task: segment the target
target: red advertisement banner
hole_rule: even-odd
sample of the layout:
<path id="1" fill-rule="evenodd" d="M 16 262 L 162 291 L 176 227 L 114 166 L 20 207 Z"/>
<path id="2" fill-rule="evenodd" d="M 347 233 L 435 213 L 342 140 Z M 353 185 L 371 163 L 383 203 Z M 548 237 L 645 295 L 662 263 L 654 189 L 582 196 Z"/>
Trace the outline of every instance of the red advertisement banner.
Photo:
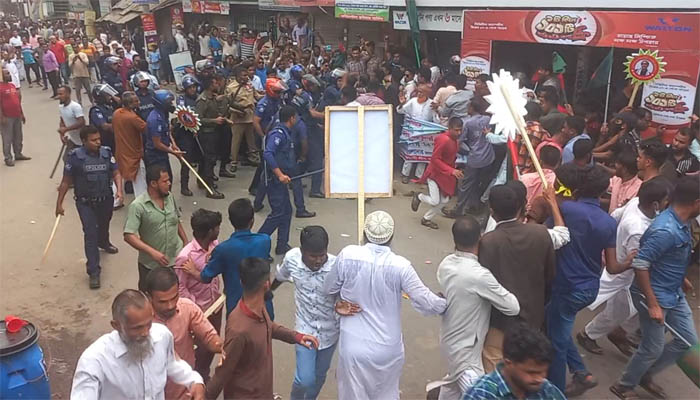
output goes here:
<path id="1" fill-rule="evenodd" d="M 575 45 L 586 45 L 603 47 L 644 48 L 666 50 L 700 50 L 700 13 L 684 12 L 628 12 L 555 10 L 551 11 L 525 10 L 465 10 L 464 16 L 463 40 L 493 40 Z"/>
<path id="2" fill-rule="evenodd" d="M 174 7 L 171 7 L 170 11 L 171 13 L 172 26 L 176 26 L 179 25 L 184 26 L 184 16 L 182 8 L 178 6 Z"/>
<path id="3" fill-rule="evenodd" d="M 157 30 L 155 18 L 153 14 L 142 14 L 141 17 L 144 34 L 147 36 L 155 35 L 157 34 Z"/>

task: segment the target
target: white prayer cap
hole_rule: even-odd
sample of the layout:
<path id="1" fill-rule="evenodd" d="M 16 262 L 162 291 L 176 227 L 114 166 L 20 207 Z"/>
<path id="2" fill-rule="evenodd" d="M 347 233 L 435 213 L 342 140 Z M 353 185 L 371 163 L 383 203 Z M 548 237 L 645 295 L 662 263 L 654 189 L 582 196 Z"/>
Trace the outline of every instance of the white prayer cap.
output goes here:
<path id="1" fill-rule="evenodd" d="M 369 242 L 376 244 L 385 244 L 392 238 L 394 231 L 394 221 L 390 214 L 381 210 L 370 213 L 366 218 L 364 225 L 364 232 Z"/>

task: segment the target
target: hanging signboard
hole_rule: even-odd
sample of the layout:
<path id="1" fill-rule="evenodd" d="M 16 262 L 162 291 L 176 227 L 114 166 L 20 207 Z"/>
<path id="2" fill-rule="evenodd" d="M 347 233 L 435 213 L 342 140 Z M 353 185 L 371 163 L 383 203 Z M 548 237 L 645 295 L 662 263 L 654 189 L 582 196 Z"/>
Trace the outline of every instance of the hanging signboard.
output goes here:
<path id="1" fill-rule="evenodd" d="M 335 18 L 381 22 L 387 22 L 389 18 L 389 7 L 384 5 L 383 0 L 340 0 L 335 3 Z"/>
<path id="2" fill-rule="evenodd" d="M 155 18 L 153 14 L 142 14 L 141 17 L 143 27 L 144 35 L 147 36 L 153 36 L 157 35 L 157 30 Z"/>
<path id="3" fill-rule="evenodd" d="M 463 27 L 462 20 L 462 10 L 444 9 L 418 8 L 418 20 L 420 31 L 438 31 L 461 32 Z M 396 30 L 409 30 L 409 24 L 408 15 L 405 10 L 395 10 L 392 12 L 393 22 L 393 28 Z"/>
<path id="4" fill-rule="evenodd" d="M 303 7 L 332 7 L 336 4 L 334 0 L 258 0 L 258 5 L 259 9 L 267 10 L 288 11 L 299 11 Z"/>
<path id="5" fill-rule="evenodd" d="M 170 7 L 171 18 L 171 22 L 172 26 L 176 26 L 179 25 L 184 26 L 184 17 L 182 8 L 180 6 Z"/>
<path id="6" fill-rule="evenodd" d="M 183 0 L 182 3 L 183 10 L 185 13 L 206 14 L 217 14 L 228 15 L 230 11 L 230 6 L 228 2 L 201 1 L 197 0 Z"/>

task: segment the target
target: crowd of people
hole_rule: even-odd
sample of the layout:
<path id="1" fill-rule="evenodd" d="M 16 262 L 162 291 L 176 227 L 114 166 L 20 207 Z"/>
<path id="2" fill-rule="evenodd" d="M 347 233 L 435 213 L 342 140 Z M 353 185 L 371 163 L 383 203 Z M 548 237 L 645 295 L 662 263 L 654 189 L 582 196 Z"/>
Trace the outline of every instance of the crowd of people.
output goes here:
<path id="1" fill-rule="evenodd" d="M 119 292 L 112 305 L 112 331 L 91 344 L 81 356 L 73 379 L 72 398 L 215 398 L 223 391 L 224 398 L 274 398 L 272 338 L 295 345 L 296 367 L 290 398 L 315 399 L 319 395 L 336 349 L 339 399 L 397 399 L 404 358 L 400 309 L 405 298 L 421 315 L 441 315 L 440 347 L 447 361 L 447 374 L 439 388 L 439 399 L 538 398 L 556 399 L 579 396 L 598 384 L 573 342 L 595 355 L 604 353 L 597 341 L 606 336 L 630 361 L 611 391 L 622 399 L 634 398 L 637 385 L 661 399 L 666 394 L 652 377 L 678 360 L 698 338 L 684 293 L 693 289 L 685 271 L 697 258 L 700 206 L 700 126 L 696 118 L 673 134 L 670 146 L 663 142 L 669 133 L 652 125 L 650 110 L 626 106 L 629 90 L 620 92 L 609 118 L 584 100 L 572 107 L 564 101 L 565 92 L 549 65 L 542 65 L 531 79 L 517 72 L 527 103 L 527 131 L 543 171 L 542 179 L 520 139 L 513 146 L 489 124 L 487 74 L 470 81 L 458 71 L 459 57 L 442 70 L 426 58 L 417 70 L 386 41 L 381 52 L 371 40 L 333 50 L 312 43 L 316 36 L 301 17 L 294 26 L 283 22 L 278 40 L 263 39 L 245 27 L 231 34 L 204 23 L 187 31 L 180 25 L 151 45 L 123 31 L 118 41 L 100 30 L 91 41 L 77 24 L 7 24 L 0 89 L 0 118 L 6 166 L 28 158 L 22 151 L 21 81 L 32 87 L 32 79 L 59 100 L 59 136 L 66 153 L 55 213 L 64 215 L 63 200 L 72 187 L 83 230 L 90 289 L 100 288 L 100 248 L 110 255 L 119 252 L 108 237 L 112 212 L 128 204 L 123 240 L 138 252 L 138 288 Z M 323 198 L 324 107 L 390 104 L 395 117 L 395 140 L 399 140 L 402 118 L 441 123 L 446 130 L 436 137 L 430 162 L 405 161 L 401 167 L 402 184 L 426 183 L 428 194 L 415 192 L 410 207 L 417 212 L 423 202 L 430 206 L 419 223 L 437 230 L 436 215 L 453 218 L 454 252 L 443 259 L 437 271 L 439 291 L 426 288 L 409 260 L 393 252 L 394 219 L 382 210 L 369 214 L 364 223 L 364 245 L 344 247 L 337 255 L 329 254 L 329 234 L 318 224 L 301 230 L 298 249 L 289 247 L 291 217 L 315 218 L 305 205 L 301 175 L 310 177 L 310 197 Z M 170 159 L 180 162 L 180 195 L 191 196 L 190 173 L 196 166 L 198 187 L 211 199 L 225 199 L 216 181 L 235 178 L 239 165 L 257 167 L 248 191 L 255 198 L 233 200 L 226 211 L 234 232 L 229 239 L 218 241 L 222 213 L 200 208 L 191 215 L 189 233 L 171 190 L 174 180 Z M 285 281 L 295 285 L 295 330 L 274 323 L 273 293 Z M 168 56 L 178 51 L 191 51 L 196 65 L 181 79 L 181 95 L 160 87 L 174 80 Z M 194 132 L 170 117 L 178 105 L 196 113 L 201 126 Z M 576 314 L 606 304 L 581 332 L 573 333 Z M 251 229 L 267 195 L 271 210 L 257 233 Z M 276 271 L 271 271 L 271 235 L 277 230 L 275 254 L 285 257 Z M 93 103 L 85 119 L 81 91 Z M 666 343 L 664 323 L 675 331 L 672 341 Z M 213 374 L 209 371 L 216 353 L 221 359 Z"/>

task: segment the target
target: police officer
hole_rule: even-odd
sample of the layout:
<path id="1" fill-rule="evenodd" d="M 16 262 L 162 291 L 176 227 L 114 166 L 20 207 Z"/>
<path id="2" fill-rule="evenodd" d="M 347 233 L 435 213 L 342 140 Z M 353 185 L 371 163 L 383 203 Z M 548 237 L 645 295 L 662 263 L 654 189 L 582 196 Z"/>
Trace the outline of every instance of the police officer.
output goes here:
<path id="1" fill-rule="evenodd" d="M 266 94 L 257 104 L 254 112 L 253 123 L 253 128 L 263 144 L 260 148 L 264 148 L 265 138 L 266 134 L 274 125 L 277 121 L 277 115 L 279 111 L 281 103 L 281 95 L 288 89 L 283 81 L 277 78 L 268 78 L 266 82 Z M 254 206 L 255 212 L 260 211 L 263 207 L 262 202 L 265 196 L 265 182 L 261 182 L 261 177 L 264 171 L 264 163 L 261 163 L 257 168 L 249 189 L 249 193 L 255 194 Z"/>
<path id="2" fill-rule="evenodd" d="M 147 126 L 146 139 L 145 137 L 144 161 L 146 168 L 152 165 L 159 164 L 163 165 L 167 170 L 172 183 L 172 172 L 169 161 L 168 155 L 171 154 L 179 158 L 183 153 L 175 144 L 171 143 L 170 131 L 169 114 L 175 110 L 173 93 L 165 89 L 159 89 L 153 93 L 153 108 L 146 120 Z"/>
<path id="3" fill-rule="evenodd" d="M 191 132 L 185 129 L 181 126 L 177 125 L 174 129 L 174 137 L 178 147 L 184 152 L 183 156 L 190 164 L 199 162 L 202 156 L 195 137 L 196 132 Z M 188 107 L 194 112 L 199 91 L 201 86 L 198 80 L 190 74 L 183 76 L 182 83 L 184 94 L 179 96 L 177 100 L 177 106 Z M 185 196 L 192 196 L 193 194 L 189 188 L 190 169 L 182 162 L 180 172 L 181 194 Z M 203 172 L 201 163 L 199 166 L 199 173 Z"/>
<path id="4" fill-rule="evenodd" d="M 344 86 L 345 82 L 346 71 L 339 68 L 335 68 L 331 73 L 331 79 L 330 84 L 326 87 L 320 102 L 320 109 L 322 112 L 325 108 L 325 106 L 329 106 L 336 105 L 340 104 L 341 96 L 341 90 Z"/>
<path id="5" fill-rule="evenodd" d="M 322 169 L 324 164 L 324 155 L 325 139 L 321 123 L 324 119 L 324 114 L 316 109 L 319 103 L 317 102 L 320 85 L 318 81 L 313 75 L 307 74 L 302 77 L 303 95 L 309 102 L 309 106 L 305 121 L 307 126 L 308 138 L 308 158 L 307 169 L 310 171 L 316 171 Z M 309 196 L 313 198 L 325 198 L 324 194 L 321 192 L 322 174 L 321 172 L 311 175 L 311 186 Z"/>
<path id="6" fill-rule="evenodd" d="M 308 164 L 307 160 L 308 148 L 308 133 L 305 115 L 308 114 L 309 103 L 307 98 L 300 93 L 293 98 L 292 103 L 297 113 L 296 122 L 292 129 L 292 139 L 294 144 L 295 154 L 295 167 L 292 175 L 297 176 L 306 172 Z M 296 212 L 295 216 L 298 218 L 310 218 L 316 216 L 316 213 L 306 210 L 304 198 L 302 180 L 300 179 L 294 179 L 290 185 L 292 190 Z"/>
<path id="7" fill-rule="evenodd" d="M 197 98 L 195 110 L 199 116 L 201 125 L 198 137 L 204 153 L 203 158 L 201 172 L 201 176 L 210 188 L 212 189 L 213 193 L 207 192 L 207 197 L 215 199 L 223 199 L 224 195 L 217 190 L 217 186 L 214 182 L 214 167 L 217 161 L 217 157 L 219 153 L 219 138 L 217 134 L 219 128 L 227 123 L 227 119 L 220 113 L 221 109 L 218 98 L 219 93 L 223 92 L 224 82 L 224 77 L 221 75 L 215 75 L 202 82 L 204 89 L 201 95 Z"/>
<path id="8" fill-rule="evenodd" d="M 114 133 L 112 126 L 112 116 L 118 99 L 116 90 L 108 84 L 96 84 L 92 89 L 92 94 L 95 104 L 89 109 L 89 123 L 97 128 L 101 136 L 101 145 L 109 148 L 114 154 L 115 150 Z"/>
<path id="9" fill-rule="evenodd" d="M 136 110 L 138 115 L 145 121 L 146 121 L 151 112 L 154 108 L 154 90 L 150 89 L 151 82 L 149 74 L 142 71 L 137 71 L 131 78 L 132 85 L 135 89 L 135 92 L 140 102 L 139 108 Z"/>
<path id="10" fill-rule="evenodd" d="M 104 63 L 106 67 L 106 70 L 102 77 L 102 82 L 108 84 L 117 91 L 119 97 L 126 89 L 124 86 L 123 82 L 119 73 L 119 68 L 121 64 L 122 60 L 118 57 L 114 56 L 110 56 L 105 59 Z"/>
<path id="11" fill-rule="evenodd" d="M 285 98 L 285 104 L 291 104 L 291 102 L 295 96 L 298 89 L 302 88 L 302 76 L 304 73 L 304 69 L 301 65 L 297 64 L 290 67 L 290 78 L 287 82 L 288 88 Z"/>
<path id="12" fill-rule="evenodd" d="M 279 122 L 268 134 L 263 154 L 267 171 L 267 193 L 271 211 L 258 232 L 270 235 L 277 229 L 277 242 L 275 254 L 283 255 L 292 248 L 288 244 L 292 213 L 292 208 L 289 197 L 289 191 L 286 185 L 291 182 L 290 176 L 295 168 L 296 159 L 291 129 L 296 125 L 297 114 L 294 106 L 283 106 L 279 112 Z"/>
<path id="13" fill-rule="evenodd" d="M 114 158 L 109 148 L 101 146 L 100 133 L 97 128 L 89 125 L 81 128 L 80 135 L 83 145 L 73 150 L 70 154 L 65 164 L 63 178 L 59 187 L 55 214 L 64 216 L 63 201 L 70 185 L 74 185 L 74 197 L 76 201 L 76 207 L 81 220 L 84 234 L 84 247 L 87 260 L 86 266 L 89 277 L 89 288 L 94 289 L 100 288 L 100 277 L 99 248 L 110 254 L 118 253 L 118 249 L 112 245 L 109 239 L 109 225 L 112 215 L 114 199 L 111 186 L 112 182 L 116 182 L 116 199 L 121 200 L 123 196 L 121 178 Z"/>

